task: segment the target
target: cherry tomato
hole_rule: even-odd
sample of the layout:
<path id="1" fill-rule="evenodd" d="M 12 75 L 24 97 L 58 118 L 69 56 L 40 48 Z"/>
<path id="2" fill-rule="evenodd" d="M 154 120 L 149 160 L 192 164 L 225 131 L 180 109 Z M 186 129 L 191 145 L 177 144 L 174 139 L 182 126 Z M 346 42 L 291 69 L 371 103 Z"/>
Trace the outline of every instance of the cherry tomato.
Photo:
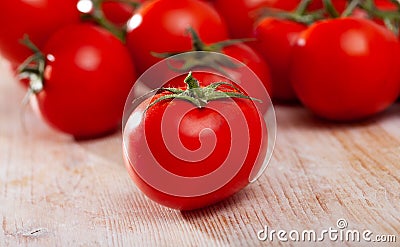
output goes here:
<path id="1" fill-rule="evenodd" d="M 150 52 L 173 52 L 191 49 L 191 39 L 188 30 L 191 26 L 196 31 L 204 42 L 209 43 L 227 39 L 227 30 L 219 14 L 210 6 L 206 3 L 196 0 L 182 0 L 178 1 L 172 0 L 159 0 L 149 2 L 141 7 L 134 16 L 129 20 L 128 24 L 127 45 L 135 62 L 138 72 L 142 73 L 151 66 L 162 59 L 153 56 Z"/>
<path id="2" fill-rule="evenodd" d="M 270 70 L 267 64 L 261 55 L 251 47 L 244 44 L 235 44 L 237 45 L 228 46 L 223 49 L 222 53 L 234 58 L 248 66 L 259 78 L 263 83 L 263 84 L 270 95 L 274 93 L 271 84 L 271 79 Z M 255 94 L 254 97 L 258 97 Z M 246 81 L 242 79 L 241 81 Z"/>
<path id="3" fill-rule="evenodd" d="M 263 0 L 256 1 L 248 0 L 215 0 L 214 4 L 219 13 L 222 15 L 226 22 L 231 36 L 237 38 L 253 37 L 253 25 L 256 20 L 259 16 L 258 11 L 263 8 L 268 7 L 276 8 L 286 10 L 294 10 L 300 1 L 298 0 L 277 0 L 279 1 Z"/>
<path id="4" fill-rule="evenodd" d="M 52 35 L 44 47 L 43 51 L 47 56 L 46 67 L 44 77 L 44 87 L 42 91 L 34 95 L 33 99 L 34 109 L 52 126 L 61 131 L 72 135 L 78 138 L 84 138 L 95 137 L 107 133 L 116 129 L 120 123 L 126 98 L 135 80 L 134 66 L 126 48 L 120 41 L 108 32 L 92 24 L 76 24 L 61 29 Z"/>
<path id="5" fill-rule="evenodd" d="M 130 18 L 131 18 L 136 8 L 133 4 L 140 4 L 145 1 L 143 0 L 129 0 L 131 3 L 120 2 L 116 0 L 107 0 L 102 3 L 102 9 L 106 18 L 113 23 L 119 26 L 122 26 L 126 24 L 129 19 Z"/>
<path id="6" fill-rule="evenodd" d="M 262 8 L 271 8 L 289 11 L 294 11 L 302 0 L 256 0 L 258 1 L 250 0 L 215 0 L 214 5 L 226 22 L 231 36 L 237 38 L 253 37 L 254 24 L 262 17 Z M 309 4 L 308 10 L 315 10 L 323 8 L 322 0 L 314 0 Z M 333 0 L 332 3 L 340 12 L 343 11 L 347 3 L 347 0 Z"/>
<path id="7" fill-rule="evenodd" d="M 138 187 L 151 199 L 163 205 L 180 210 L 189 210 L 207 206 L 230 196 L 249 184 L 249 178 L 253 168 L 260 165 L 265 156 L 267 135 L 265 125 L 252 100 L 233 98 L 209 101 L 204 107 L 200 108 L 188 101 L 177 98 L 160 101 L 149 107 L 151 103 L 170 93 L 162 92 L 144 101 L 132 112 L 125 128 L 124 137 L 124 157 L 126 166 L 132 178 Z M 206 72 L 193 72 L 194 77 L 207 78 Z M 177 76 L 170 84 L 181 84 L 176 81 L 185 79 Z M 219 89 L 224 92 L 233 92 L 226 87 Z"/>
<path id="8" fill-rule="evenodd" d="M 288 72 L 292 47 L 296 40 L 299 34 L 307 28 L 305 25 L 288 20 L 272 18 L 265 18 L 256 25 L 255 32 L 255 36 L 257 40 L 257 48 L 264 57 L 268 64 L 270 69 L 272 80 L 272 84 L 273 98 L 277 100 L 288 101 L 292 101 L 297 99 L 294 91 L 291 85 Z"/>
<path id="9" fill-rule="evenodd" d="M 349 1 L 347 0 L 331 0 L 331 2 L 333 6 L 338 13 L 339 15 L 345 10 L 347 6 Z M 308 8 L 310 10 L 314 10 L 323 9 L 324 7 L 324 5 L 323 0 L 315 0 L 313 1 L 312 1 Z"/>
<path id="10" fill-rule="evenodd" d="M 30 50 L 21 44 L 20 41 L 26 33 L 30 38 L 40 49 L 44 44 L 53 32 L 62 27 L 68 24 L 79 22 L 79 13 L 76 7 L 77 0 L 65 0 L 61 1 L 55 0 L 37 0 L 33 1 L 19 0 L 1 1 L 0 6 L 1 13 L 0 16 L 0 53 L 14 65 L 17 66 L 33 53 Z"/>
<path id="11" fill-rule="evenodd" d="M 374 0 L 375 5 L 378 9 L 383 10 L 397 10 L 397 8 L 396 4 L 395 4 L 389 0 Z"/>
<path id="12" fill-rule="evenodd" d="M 301 102 L 315 113 L 324 118 L 335 120 L 357 120 L 381 112 L 393 103 L 399 94 L 400 87 L 399 62 L 399 44 L 395 35 L 383 27 L 367 19 L 350 17 L 323 21 L 315 24 L 301 34 L 292 51 L 290 75 L 292 84 Z"/>

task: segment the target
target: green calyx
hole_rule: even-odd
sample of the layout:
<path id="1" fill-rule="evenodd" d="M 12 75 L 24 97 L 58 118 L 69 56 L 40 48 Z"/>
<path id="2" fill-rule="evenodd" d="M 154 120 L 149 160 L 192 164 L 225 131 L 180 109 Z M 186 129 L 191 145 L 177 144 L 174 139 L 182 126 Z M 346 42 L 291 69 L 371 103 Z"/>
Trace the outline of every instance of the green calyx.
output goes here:
<path id="1" fill-rule="evenodd" d="M 42 91 L 44 86 L 43 81 L 44 83 L 44 74 L 46 63 L 45 55 L 41 52 L 37 46 L 30 40 L 28 35 L 24 35 L 24 38 L 20 42 L 33 52 L 33 55 L 27 58 L 17 69 L 19 79 L 29 78 L 29 93 L 33 93 L 36 94 Z"/>
<path id="2" fill-rule="evenodd" d="M 156 104 L 163 101 L 171 99 L 178 99 L 187 101 L 193 104 L 200 109 L 205 107 L 208 103 L 208 102 L 222 99 L 235 98 L 247 99 L 261 102 L 260 100 L 250 97 L 244 94 L 235 86 L 229 83 L 225 82 L 216 82 L 209 85 L 205 87 L 201 87 L 198 80 L 192 76 L 192 71 L 187 76 L 184 81 L 187 85 L 187 89 L 183 90 L 178 88 L 161 88 L 161 91 L 165 91 L 171 93 L 160 97 L 151 103 L 146 109 L 147 110 Z M 230 87 L 233 91 L 221 91 L 217 89 L 221 86 Z"/>

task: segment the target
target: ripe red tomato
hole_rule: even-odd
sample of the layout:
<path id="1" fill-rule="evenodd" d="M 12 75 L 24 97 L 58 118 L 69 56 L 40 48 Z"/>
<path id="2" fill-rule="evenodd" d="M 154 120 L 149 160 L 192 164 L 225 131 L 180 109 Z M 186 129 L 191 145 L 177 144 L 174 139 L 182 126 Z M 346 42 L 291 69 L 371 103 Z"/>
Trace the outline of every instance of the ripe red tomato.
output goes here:
<path id="1" fill-rule="evenodd" d="M 126 48 L 120 41 L 108 32 L 91 24 L 77 24 L 63 28 L 54 33 L 45 45 L 43 51 L 47 56 L 47 63 L 44 76 L 44 87 L 42 91 L 34 95 L 33 99 L 34 107 L 47 123 L 59 130 L 79 138 L 95 137 L 109 132 L 116 129 L 120 123 L 126 98 L 135 80 L 134 66 Z"/>
<path id="2" fill-rule="evenodd" d="M 380 10 L 397 10 L 397 6 L 392 1 L 388 0 L 374 0 L 375 6 Z"/>
<path id="3" fill-rule="evenodd" d="M 204 42 L 211 43 L 227 39 L 227 30 L 219 14 L 210 6 L 206 3 L 196 0 L 182 0 L 178 1 L 172 0 L 158 0 L 149 2 L 141 7 L 134 16 L 129 20 L 128 24 L 127 45 L 130 50 L 136 65 L 138 72 L 142 73 L 151 66 L 162 59 L 153 56 L 150 52 L 173 52 L 191 49 L 191 39 L 188 30 L 191 27 L 196 31 Z"/>
<path id="4" fill-rule="evenodd" d="M 271 77 L 270 70 L 267 64 L 261 55 L 251 47 L 244 44 L 235 44 L 237 45 L 226 46 L 221 52 L 233 58 L 234 58 L 248 66 L 259 78 L 263 84 L 270 95 L 273 95 L 273 90 L 271 84 Z M 253 96 L 257 98 L 257 94 Z M 246 81 L 242 79 L 241 81 Z"/>
<path id="5" fill-rule="evenodd" d="M 180 210 L 189 210 L 203 207 L 224 199 L 238 191 L 249 184 L 249 178 L 254 167 L 260 167 L 264 159 L 267 142 L 266 127 L 252 100 L 233 98 L 210 101 L 204 106 L 200 108 L 186 100 L 178 99 L 170 99 L 158 102 L 148 108 L 149 104 L 170 93 L 162 92 L 142 102 L 131 114 L 124 131 L 124 157 L 126 166 L 132 178 L 138 187 L 151 199 L 163 205 Z M 201 72 L 193 72 L 194 77 L 207 78 L 207 73 Z M 185 79 L 181 76 L 172 80 L 171 84 L 181 84 L 174 81 Z M 233 92 L 225 86 L 219 90 L 226 92 Z"/>
<path id="6" fill-rule="evenodd" d="M 255 36 L 257 40 L 256 46 L 267 62 L 270 69 L 272 80 L 272 84 L 273 98 L 277 100 L 288 101 L 292 101 L 297 99 L 294 91 L 291 85 L 288 72 L 292 47 L 296 40 L 299 34 L 307 28 L 305 25 L 288 20 L 272 18 L 265 18 L 256 25 L 255 32 Z"/>
<path id="7" fill-rule="evenodd" d="M 302 0 L 256 0 L 258 1 L 250 0 L 215 0 L 214 5 L 226 22 L 231 36 L 237 38 L 253 37 L 254 24 L 262 17 L 260 11 L 264 8 L 271 8 L 289 11 L 294 11 Z M 332 2 L 339 12 L 343 11 L 347 3 L 347 0 L 332 0 Z M 323 8 L 322 0 L 313 0 L 308 7 L 309 10 L 315 10 Z"/>
<path id="8" fill-rule="evenodd" d="M 113 23 L 119 26 L 122 26 L 126 24 L 129 19 L 130 18 L 131 18 L 136 8 L 132 3 L 136 3 L 140 4 L 146 0 L 129 0 L 132 4 L 122 2 L 114 0 L 108 0 L 103 2 L 102 3 L 102 9 L 106 18 Z"/>
<path id="9" fill-rule="evenodd" d="M 17 66 L 33 53 L 19 42 L 26 33 L 30 38 L 40 49 L 44 44 L 53 32 L 62 27 L 68 24 L 79 22 L 79 13 L 76 7 L 77 0 L 65 0 L 61 1 L 55 0 L 37 0 L 33 1 L 19 0 L 1 1 L 0 6 L 1 13 L 0 16 L 0 53 L 15 66 Z"/>
<path id="10" fill-rule="evenodd" d="M 333 6 L 338 13 L 339 15 L 345 10 L 347 6 L 349 1 L 347 0 L 331 0 Z M 315 0 L 313 1 L 312 1 L 308 8 L 310 10 L 314 10 L 323 9 L 324 7 L 324 5 L 323 0 Z"/>
<path id="11" fill-rule="evenodd" d="M 269 7 L 281 9 L 290 11 L 295 9 L 300 1 L 298 0 L 277 0 L 279 1 L 263 0 L 256 1 L 250 0 L 215 0 L 214 4 L 216 8 L 226 22 L 231 36 L 237 38 L 253 37 L 253 27 L 254 23 L 259 16 L 257 12 L 262 8 Z"/>
<path id="12" fill-rule="evenodd" d="M 366 117 L 384 110 L 395 101 L 400 92 L 399 55 L 399 44 L 395 35 L 383 27 L 369 20 L 351 17 L 323 21 L 315 24 L 301 34 L 292 51 L 290 75 L 292 84 L 301 102 L 319 116 L 334 120 L 354 120 Z"/>

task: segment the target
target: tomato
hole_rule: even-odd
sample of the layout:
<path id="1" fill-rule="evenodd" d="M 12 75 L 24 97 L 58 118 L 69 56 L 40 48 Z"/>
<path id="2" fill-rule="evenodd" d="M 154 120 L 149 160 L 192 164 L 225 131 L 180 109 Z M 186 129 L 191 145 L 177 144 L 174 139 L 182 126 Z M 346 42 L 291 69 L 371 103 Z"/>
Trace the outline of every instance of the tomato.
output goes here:
<path id="1" fill-rule="evenodd" d="M 331 0 L 331 2 L 333 6 L 338 13 L 339 15 L 345 10 L 347 6 L 349 1 L 347 0 Z M 324 0 L 313 0 L 309 7 L 310 10 L 324 9 Z"/>
<path id="2" fill-rule="evenodd" d="M 292 101 L 297 99 L 294 91 L 291 85 L 288 72 L 292 47 L 296 40 L 299 34 L 307 28 L 305 25 L 288 20 L 273 18 L 265 18 L 256 25 L 255 32 L 255 36 L 257 40 L 257 48 L 266 60 L 269 66 L 271 72 L 272 84 L 273 98 L 277 100 L 288 101 Z"/>
<path id="3" fill-rule="evenodd" d="M 122 26 L 126 24 L 129 19 L 130 18 L 131 18 L 136 8 L 133 4 L 140 4 L 145 1 L 143 0 L 129 0 L 132 4 L 121 2 L 114 0 L 107 0 L 109 1 L 104 1 L 102 4 L 102 9 L 106 18 L 113 23 L 119 26 Z"/>
<path id="4" fill-rule="evenodd" d="M 389 0 L 374 0 L 375 6 L 380 10 L 397 10 L 397 8 L 396 4 Z"/>
<path id="5" fill-rule="evenodd" d="M 214 64 L 208 60 L 209 64 L 205 64 L 202 66 L 196 66 L 190 69 L 198 69 L 207 68 L 207 70 L 216 73 L 212 75 L 206 73 L 206 77 L 202 74 L 197 74 L 196 78 L 200 80 L 203 86 L 206 86 L 214 82 L 222 81 L 234 84 L 247 94 L 256 99 L 263 101 L 268 98 L 270 98 L 271 92 L 271 81 L 268 67 L 262 59 L 249 47 L 243 44 L 235 44 L 237 45 L 230 46 L 223 49 L 226 55 L 230 56 L 231 61 L 234 65 L 233 67 L 227 66 L 218 66 L 224 62 L 218 60 L 222 57 L 218 56 L 213 60 L 218 62 Z M 165 87 L 185 87 L 183 80 L 172 80 Z M 265 113 L 268 109 L 268 105 L 265 101 L 261 103 L 257 102 L 253 102 L 259 107 L 260 112 Z M 180 68 L 184 67 L 183 63 L 172 64 L 175 68 Z M 238 59 L 239 62 L 247 63 L 247 67 L 233 59 Z M 237 58 L 245 58 L 247 54 L 247 59 L 241 61 Z M 176 74 L 176 72 L 172 72 L 172 74 Z M 171 75 L 167 75 L 169 78 Z"/>
<path id="6" fill-rule="evenodd" d="M 279 1 L 263 0 L 256 1 L 248 0 L 215 0 L 214 4 L 219 13 L 222 15 L 226 22 L 231 36 L 237 38 L 253 37 L 253 25 L 256 20 L 259 16 L 257 10 L 258 12 L 261 8 L 270 7 L 277 8 L 287 10 L 294 10 L 300 1 L 298 0 L 277 0 Z"/>
<path id="7" fill-rule="evenodd" d="M 258 1 L 250 0 L 215 0 L 214 5 L 226 22 L 231 36 L 237 38 L 253 37 L 254 24 L 262 17 L 262 8 L 272 8 L 287 11 L 294 11 L 302 0 L 256 0 Z M 339 12 L 343 11 L 347 3 L 347 0 L 333 0 L 332 2 Z M 308 10 L 315 10 L 323 8 L 322 0 L 314 0 L 309 4 Z"/>
<path id="8" fill-rule="evenodd" d="M 210 6 L 206 3 L 196 0 L 182 0 L 178 1 L 172 0 L 159 0 L 149 2 L 141 7 L 134 16 L 129 20 L 128 24 L 127 45 L 135 62 L 138 72 L 142 73 L 151 66 L 162 59 L 153 56 L 150 52 L 159 52 L 157 53 L 179 51 L 191 49 L 191 39 L 188 30 L 191 26 L 196 31 L 204 42 L 211 43 L 227 39 L 227 30 L 219 14 Z"/>
<path id="9" fill-rule="evenodd" d="M 79 13 L 76 7 L 77 0 L 65 0 L 61 1 L 55 0 L 37 0 L 33 1 L 19 0 L 1 1 L 0 6 L 1 13 L 0 16 L 0 53 L 13 64 L 17 66 L 33 53 L 30 50 L 21 44 L 20 41 L 26 33 L 30 38 L 40 49 L 54 31 L 66 25 L 79 22 Z"/>
<path id="10" fill-rule="evenodd" d="M 301 102 L 315 113 L 324 118 L 335 120 L 355 120 L 367 117 L 382 111 L 392 104 L 398 96 L 400 89 L 399 60 L 399 44 L 394 34 L 383 27 L 367 19 L 350 17 L 323 21 L 315 24 L 301 34 L 293 48 L 292 53 L 290 71 L 291 81 L 294 89 Z"/>
<path id="11" fill-rule="evenodd" d="M 270 70 L 264 59 L 251 47 L 244 44 L 235 44 L 237 45 L 226 46 L 221 52 L 233 58 L 234 58 L 248 66 L 259 78 L 262 82 L 268 92 L 273 95 L 273 91 L 271 85 L 271 79 Z M 246 81 L 243 78 L 242 81 Z M 253 97 L 257 97 L 256 95 Z"/>
<path id="12" fill-rule="evenodd" d="M 249 178 L 254 167 L 259 167 L 264 159 L 267 142 L 266 126 L 251 99 L 232 98 L 213 100 L 200 107 L 187 100 L 177 98 L 160 101 L 151 106 L 157 100 L 171 93 L 161 92 L 145 100 L 132 112 L 124 130 L 124 157 L 126 166 L 132 178 L 140 190 L 151 199 L 165 206 L 181 210 L 190 210 L 210 205 L 235 193 L 249 184 Z M 207 79 L 208 74 L 204 72 L 193 72 L 195 78 Z M 173 79 L 169 84 L 179 84 L 184 77 L 180 76 Z M 217 90 L 224 92 L 234 92 L 229 87 L 224 86 Z"/>
<path id="13" fill-rule="evenodd" d="M 120 41 L 108 32 L 92 24 L 76 24 L 61 29 L 52 35 L 43 48 L 43 53 L 47 55 L 46 66 L 44 77 L 44 87 L 42 91 L 34 95 L 32 102 L 35 110 L 52 126 L 61 131 L 72 135 L 78 138 L 86 138 L 99 136 L 114 130 L 119 126 L 122 116 L 125 100 L 135 80 L 134 66 L 126 48 Z"/>

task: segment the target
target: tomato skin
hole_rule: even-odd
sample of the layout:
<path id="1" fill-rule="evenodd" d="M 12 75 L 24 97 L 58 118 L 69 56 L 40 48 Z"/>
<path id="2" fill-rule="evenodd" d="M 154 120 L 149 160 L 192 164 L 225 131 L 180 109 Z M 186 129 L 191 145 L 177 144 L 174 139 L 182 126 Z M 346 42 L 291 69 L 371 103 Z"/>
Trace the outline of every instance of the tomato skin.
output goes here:
<path id="1" fill-rule="evenodd" d="M 155 0 L 147 3 L 141 7 L 131 20 L 138 20 L 140 24 L 132 26 L 132 21 L 128 23 L 127 45 L 135 62 L 138 73 L 142 73 L 151 66 L 162 60 L 151 55 L 151 52 L 163 53 L 164 52 L 178 52 L 184 50 L 191 50 L 191 38 L 187 30 L 190 26 L 197 32 L 202 40 L 206 43 L 212 43 L 227 39 L 227 32 L 225 24 L 217 12 L 208 4 L 204 2 L 196 0 L 182 0 L 178 1 L 172 0 Z"/>
<path id="2" fill-rule="evenodd" d="M 347 6 L 349 1 L 347 0 L 331 0 L 332 4 L 337 12 L 340 14 L 345 10 Z M 316 0 L 312 1 L 308 8 L 308 9 L 313 10 L 323 9 L 324 7 L 323 0 Z"/>
<path id="3" fill-rule="evenodd" d="M 272 80 L 273 99 L 284 101 L 293 101 L 297 99 L 297 97 L 292 87 L 288 73 L 292 47 L 296 40 L 299 34 L 307 28 L 305 25 L 287 20 L 272 18 L 265 18 L 256 25 L 255 32 L 255 36 L 257 40 L 256 46 L 267 62 L 270 68 Z"/>
<path id="4" fill-rule="evenodd" d="M 226 22 L 229 29 L 230 35 L 235 38 L 240 38 L 253 37 L 253 25 L 257 18 L 257 10 L 260 10 L 261 8 L 268 7 L 276 8 L 286 10 L 294 10 L 300 1 L 298 0 L 280 0 L 276 1 L 266 0 L 255 1 L 249 0 L 215 0 L 214 4 L 216 8 Z"/>
<path id="5" fill-rule="evenodd" d="M 186 101 L 175 99 L 175 100 L 163 101 L 149 108 L 140 121 L 132 127 L 129 120 L 125 130 L 125 136 L 124 157 L 126 166 L 130 175 L 138 187 L 146 196 L 162 205 L 179 210 L 190 210 L 207 206 L 226 198 L 248 185 L 250 174 L 254 166 L 259 166 L 264 157 L 259 157 L 259 152 L 264 153 L 266 146 L 266 133 L 265 125 L 251 100 L 240 99 L 211 101 L 205 108 L 200 109 Z M 249 148 L 243 164 L 240 169 L 230 181 L 215 191 L 199 196 L 180 196 L 167 193 L 158 189 L 146 180 L 141 173 L 146 173 L 146 166 L 156 159 L 161 167 L 172 173 L 189 179 L 204 176 L 218 169 L 228 155 L 236 154 L 228 154 L 234 145 L 247 145 L 238 139 L 232 139 L 236 135 L 232 132 L 234 128 L 248 129 L 249 138 L 248 142 Z M 170 152 L 163 137 L 162 121 L 169 121 L 167 132 L 178 133 L 179 139 L 184 147 L 193 151 L 197 150 L 201 147 L 200 138 L 201 132 L 207 129 L 212 130 L 216 137 L 216 144 L 210 155 L 199 161 L 190 162 L 176 156 Z M 150 102 L 164 94 L 160 94 L 143 102 L 131 115 L 142 114 Z M 188 112 L 183 116 L 176 114 L 176 116 L 171 115 L 165 120 L 166 110 L 170 113 Z M 169 180 L 168 186 L 186 186 Z M 222 115 L 220 111 L 222 108 L 232 114 Z M 236 120 L 243 116 L 247 125 L 242 127 L 242 120 Z M 170 84 L 180 84 L 174 80 Z M 183 79 L 179 76 L 176 80 Z M 190 190 L 195 188 L 187 188 Z"/>
<path id="6" fill-rule="evenodd" d="M 38 0 L 32 1 L 15 0 L 11 1 L 1 1 L 0 6 L 1 11 L 0 18 L 0 49 L 0 53 L 15 66 L 17 66 L 33 53 L 19 42 L 26 33 L 34 44 L 41 48 L 53 32 L 66 25 L 79 22 L 79 13 L 76 7 L 77 0 L 65 0 L 61 1 L 55 0 Z"/>
<path id="7" fill-rule="evenodd" d="M 258 1 L 250 0 L 215 0 L 214 5 L 226 22 L 231 36 L 234 38 L 240 38 L 253 37 L 254 24 L 261 18 L 259 11 L 265 8 L 273 8 L 288 11 L 294 11 L 301 1 L 299 0 L 256 0 Z M 332 2 L 339 12 L 343 11 L 347 3 L 347 0 L 332 0 Z M 323 8 L 322 0 L 313 0 L 308 7 L 309 10 L 315 10 Z"/>
<path id="8" fill-rule="evenodd" d="M 395 10 L 397 9 L 396 4 L 395 4 L 389 0 L 390 1 L 386 0 L 374 0 L 375 5 L 378 9 L 383 10 Z"/>
<path id="9" fill-rule="evenodd" d="M 135 8 L 129 4 L 111 0 L 107 1 L 102 2 L 102 9 L 106 18 L 113 23 L 119 26 L 122 26 L 126 24 L 126 23 L 133 14 L 135 10 Z M 131 0 L 131 2 L 135 3 L 141 3 L 145 1 L 143 0 Z"/>
<path id="10" fill-rule="evenodd" d="M 92 24 L 76 24 L 61 29 L 54 34 L 45 45 L 43 51 L 48 56 L 44 81 L 44 90 L 33 97 L 34 108 L 44 119 L 48 123 L 55 128 L 78 138 L 89 138 L 105 134 L 117 128 L 120 123 L 126 98 L 135 80 L 135 74 L 132 61 L 127 50 L 121 42 L 110 33 Z"/>
<path id="11" fill-rule="evenodd" d="M 293 49 L 292 54 L 290 74 L 292 84 L 301 102 L 315 113 L 324 118 L 341 121 L 355 120 L 367 117 L 382 111 L 394 102 L 400 92 L 400 76 L 398 70 L 399 44 L 394 34 L 381 26 L 369 20 L 350 17 L 324 21 L 315 24 L 301 34 Z"/>
<path id="12" fill-rule="evenodd" d="M 224 48 L 221 52 L 233 58 L 234 58 L 248 66 L 259 78 L 265 87 L 265 88 L 270 95 L 274 93 L 273 92 L 271 86 L 271 79 L 270 70 L 267 64 L 264 60 L 262 56 L 256 51 L 248 45 L 241 44 L 232 45 Z M 257 98 L 257 95 L 251 95 L 256 98 Z"/>

